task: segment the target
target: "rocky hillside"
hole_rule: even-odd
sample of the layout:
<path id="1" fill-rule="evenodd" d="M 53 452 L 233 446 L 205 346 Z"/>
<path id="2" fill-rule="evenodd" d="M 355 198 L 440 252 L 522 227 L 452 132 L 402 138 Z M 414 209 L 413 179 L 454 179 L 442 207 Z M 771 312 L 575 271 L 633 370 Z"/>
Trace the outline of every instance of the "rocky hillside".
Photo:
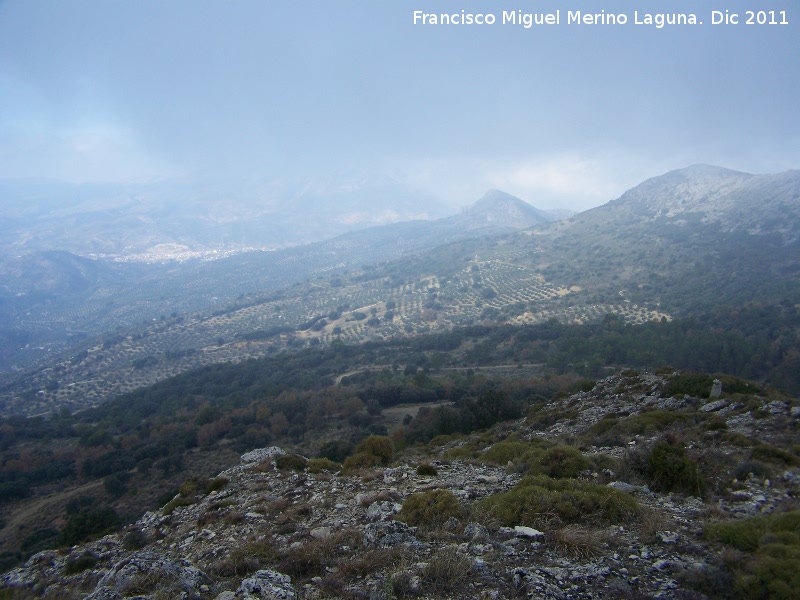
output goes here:
<path id="1" fill-rule="evenodd" d="M 563 323 L 593 323 L 612 312 L 633 323 L 708 314 L 722 307 L 740 307 L 755 303 L 794 306 L 800 296 L 800 184 L 797 170 L 775 175 L 749 175 L 714 167 L 694 166 L 648 180 L 609 204 L 558 222 L 513 232 L 510 226 L 525 226 L 542 217 L 541 212 L 513 197 L 493 191 L 462 214 L 440 220 L 399 223 L 352 233 L 321 243 L 273 252 L 251 252 L 213 261 L 179 265 L 114 265 L 114 269 L 88 269 L 85 262 L 49 257 L 34 271 L 19 263 L 0 270 L 7 288 L 0 296 L 0 367 L 0 402 L 29 414 L 92 404 L 200 366 L 266 355 L 288 349 L 391 339 L 487 323 L 536 324 L 556 319 Z M 47 286 L 26 290 L 14 285 L 33 271 L 75 293 L 60 296 Z"/>
<path id="2" fill-rule="evenodd" d="M 624 373 L 600 381 L 592 389 L 547 403 L 533 401 L 527 418 L 470 435 L 439 436 L 429 443 L 394 452 L 389 438 L 370 436 L 342 466 L 324 458 L 310 459 L 273 447 L 247 452 L 236 465 L 210 479 L 186 481 L 173 501 L 121 531 L 78 546 L 41 552 L 1 578 L 4 598 L 264 598 L 675 598 L 791 598 L 798 588 L 799 513 L 795 510 L 800 478 L 796 441 L 800 410 L 796 400 L 726 377 L 706 390 L 706 379 L 666 370 L 659 373 Z"/>
<path id="3" fill-rule="evenodd" d="M 644 219 L 664 224 L 682 221 L 700 220 L 706 224 L 716 224 L 724 231 L 744 231 L 750 234 L 778 233 L 786 242 L 796 241 L 800 233 L 797 225 L 800 220 L 800 171 L 795 170 L 773 175 L 754 175 L 707 165 L 694 165 L 645 181 L 608 205 L 609 209 L 620 212 L 628 209 Z"/>

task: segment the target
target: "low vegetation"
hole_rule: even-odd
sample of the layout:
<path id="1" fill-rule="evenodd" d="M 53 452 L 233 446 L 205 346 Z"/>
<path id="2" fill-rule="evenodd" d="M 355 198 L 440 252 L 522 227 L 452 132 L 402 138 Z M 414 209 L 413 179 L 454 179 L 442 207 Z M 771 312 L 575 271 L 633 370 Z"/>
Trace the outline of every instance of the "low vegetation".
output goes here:
<path id="1" fill-rule="evenodd" d="M 732 575 L 736 592 L 742 598 L 765 599 L 786 599 L 795 598 L 800 587 L 800 511 L 782 513 L 729 522 L 712 524 L 706 527 L 705 536 L 740 551 L 742 555 L 729 555 L 723 568 Z"/>
<path id="2" fill-rule="evenodd" d="M 545 476 L 527 476 L 515 488 L 507 492 L 497 494 L 481 502 L 478 507 L 507 526 L 524 525 L 534 527 L 552 526 L 553 521 L 566 524 L 581 522 L 585 520 L 612 523 L 624 523 L 634 521 L 639 513 L 638 503 L 630 495 L 604 486 L 567 479 L 556 480 Z"/>

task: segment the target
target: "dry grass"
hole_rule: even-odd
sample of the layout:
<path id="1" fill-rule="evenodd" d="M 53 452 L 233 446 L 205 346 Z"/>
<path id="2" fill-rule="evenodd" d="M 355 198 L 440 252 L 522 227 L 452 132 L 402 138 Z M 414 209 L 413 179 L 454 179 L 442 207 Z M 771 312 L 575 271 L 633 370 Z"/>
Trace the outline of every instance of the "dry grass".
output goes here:
<path id="1" fill-rule="evenodd" d="M 439 594 L 452 594 L 458 591 L 466 579 L 472 568 L 471 561 L 463 555 L 454 547 L 450 547 L 437 552 L 430 560 L 423 570 L 422 576 L 425 586 L 430 588 L 432 592 Z"/>
<path id="2" fill-rule="evenodd" d="M 232 577 L 243 576 L 275 563 L 279 557 L 275 544 L 271 537 L 263 537 L 249 542 L 242 546 L 233 549 L 222 559 L 208 566 L 206 570 L 210 574 L 221 577 Z"/>
<path id="3" fill-rule="evenodd" d="M 669 518 L 663 513 L 648 507 L 643 507 L 639 515 L 639 521 L 636 528 L 640 535 L 641 540 L 648 543 L 654 541 L 657 532 L 669 530 L 673 525 Z"/>
<path id="4" fill-rule="evenodd" d="M 596 529 L 583 525 L 571 524 L 547 532 L 546 539 L 555 551 L 572 557 L 576 559 L 586 559 L 599 555 L 610 539 L 609 531 Z"/>

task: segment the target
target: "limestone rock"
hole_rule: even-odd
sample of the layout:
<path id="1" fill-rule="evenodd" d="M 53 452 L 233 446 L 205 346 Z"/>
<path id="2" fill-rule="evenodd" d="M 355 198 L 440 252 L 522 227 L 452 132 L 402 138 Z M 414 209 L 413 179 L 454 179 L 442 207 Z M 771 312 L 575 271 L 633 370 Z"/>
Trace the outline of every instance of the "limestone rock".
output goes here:
<path id="1" fill-rule="evenodd" d="M 152 551 L 147 550 L 136 553 L 115 564 L 111 570 L 106 573 L 98 583 L 94 592 L 88 596 L 86 600 L 108 600 L 130 596 L 133 591 L 138 595 L 163 590 L 175 592 L 181 591 L 188 593 L 190 597 L 199 597 L 199 587 L 212 581 L 207 575 L 186 561 L 176 562 Z"/>
<path id="2" fill-rule="evenodd" d="M 262 600 L 292 600 L 296 598 L 296 592 L 289 576 L 272 570 L 260 570 L 253 576 L 242 581 L 241 585 L 237 588 L 236 596 L 246 598 L 250 597 L 258 598 Z"/>
<path id="3" fill-rule="evenodd" d="M 719 411 L 729 405 L 728 401 L 721 399 L 707 403 L 698 409 L 702 412 L 712 412 Z"/>
<path id="4" fill-rule="evenodd" d="M 273 460 L 279 456 L 286 454 L 286 452 L 277 446 L 271 446 L 273 447 L 255 449 L 240 456 L 242 462 L 247 463 L 261 463 L 267 460 Z"/>

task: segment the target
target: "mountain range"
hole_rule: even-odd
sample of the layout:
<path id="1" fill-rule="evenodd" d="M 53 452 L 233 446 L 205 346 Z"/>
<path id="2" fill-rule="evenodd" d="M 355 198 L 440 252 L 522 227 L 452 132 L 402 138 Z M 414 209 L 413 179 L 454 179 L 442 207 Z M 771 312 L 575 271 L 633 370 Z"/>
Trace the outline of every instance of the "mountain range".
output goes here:
<path id="1" fill-rule="evenodd" d="M 368 228 L 305 246 L 164 263 L 93 258 L 58 249 L 35 250 L 3 262 L 6 368 L 0 381 L 0 572 L 0 597 L 187 598 L 231 600 L 237 597 L 445 598 L 536 597 L 711 599 L 792 598 L 797 587 L 800 459 L 796 433 L 800 415 L 800 240 L 796 236 L 800 172 L 759 176 L 698 165 L 650 179 L 602 207 L 560 220 L 496 190 L 456 216 Z"/>
<path id="2" fill-rule="evenodd" d="M 93 260 L 59 252 L 35 253 L 4 262 L 3 332 L 6 351 L 2 394 L 5 410 L 46 411 L 49 406 L 92 404 L 190 368 L 340 340 L 347 343 L 418 334 L 479 323 L 591 322 L 613 312 L 632 322 L 684 317 L 719 307 L 765 301 L 795 305 L 800 294 L 800 170 L 774 175 L 752 175 L 710 166 L 693 166 L 650 179 L 601 207 L 559 221 L 515 198 L 494 190 L 461 214 L 432 221 L 412 221 L 365 229 L 322 242 L 273 252 L 246 252 L 216 260 L 150 265 Z"/>
<path id="3" fill-rule="evenodd" d="M 224 304 L 243 294 L 268 292 L 318 276 L 360 267 L 371 262 L 395 260 L 443 244 L 467 238 L 497 234 L 552 221 L 553 217 L 514 197 L 494 191 L 455 216 L 432 220 L 410 221 L 363 229 L 321 242 L 273 251 L 240 251 L 220 254 L 216 257 L 177 262 L 142 263 L 137 253 L 126 260 L 88 257 L 57 249 L 40 250 L 6 257 L 0 263 L 3 285 L 0 294 L 0 336 L 5 340 L 2 367 L 21 366 L 41 353 L 59 350 L 80 338 L 101 334 L 121 326 L 128 326 L 176 313 L 182 314 Z M 160 247 L 167 253 L 174 245 Z"/>

